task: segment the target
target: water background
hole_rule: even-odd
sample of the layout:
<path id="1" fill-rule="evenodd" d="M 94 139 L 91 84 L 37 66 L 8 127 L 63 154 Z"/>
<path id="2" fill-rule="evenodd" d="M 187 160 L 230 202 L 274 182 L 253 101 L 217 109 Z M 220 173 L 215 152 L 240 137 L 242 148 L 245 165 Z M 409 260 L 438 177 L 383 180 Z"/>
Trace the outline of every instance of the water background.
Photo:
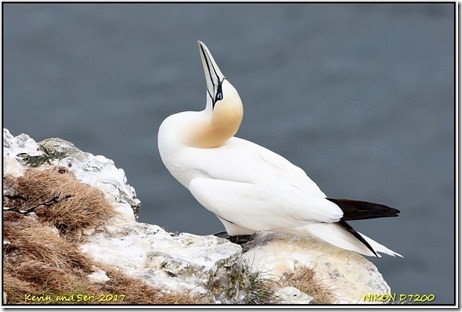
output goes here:
<path id="1" fill-rule="evenodd" d="M 403 255 L 404 259 L 388 257 L 373 260 L 396 294 L 435 294 L 437 303 L 454 303 L 454 190 L 454 4 L 86 4 L 4 4 L 3 123 L 15 135 L 26 133 L 37 141 L 52 137 L 59 137 L 70 141 L 84 151 L 105 156 L 114 160 L 117 167 L 123 168 L 142 203 L 140 221 L 159 225 L 170 231 L 209 234 L 224 230 L 221 223 L 205 209 L 167 172 L 160 159 L 157 148 L 157 128 L 168 115 L 185 110 L 201 110 L 205 105 L 205 82 L 196 41 L 201 40 L 207 44 L 223 72 L 239 91 L 245 107 L 245 116 L 238 135 L 275 151 L 304 169 L 328 196 L 360 199 L 384 203 L 402 210 L 399 218 L 350 222 L 355 228 Z"/>

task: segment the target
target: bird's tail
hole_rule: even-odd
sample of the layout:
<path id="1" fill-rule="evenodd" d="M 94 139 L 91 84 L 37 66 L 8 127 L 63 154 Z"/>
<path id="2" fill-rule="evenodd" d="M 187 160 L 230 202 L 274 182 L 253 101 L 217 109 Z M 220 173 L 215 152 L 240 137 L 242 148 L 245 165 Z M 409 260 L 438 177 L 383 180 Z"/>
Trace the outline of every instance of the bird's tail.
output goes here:
<path id="1" fill-rule="evenodd" d="M 318 223 L 307 225 L 300 227 L 294 228 L 289 232 L 294 232 L 300 234 L 310 234 L 323 240 L 337 247 L 344 249 L 349 250 L 368 256 L 373 256 L 380 257 L 380 253 L 389 254 L 387 255 L 403 257 L 401 255 L 391 250 L 368 237 L 354 230 L 344 222 L 349 227 L 345 227 L 342 223 Z"/>

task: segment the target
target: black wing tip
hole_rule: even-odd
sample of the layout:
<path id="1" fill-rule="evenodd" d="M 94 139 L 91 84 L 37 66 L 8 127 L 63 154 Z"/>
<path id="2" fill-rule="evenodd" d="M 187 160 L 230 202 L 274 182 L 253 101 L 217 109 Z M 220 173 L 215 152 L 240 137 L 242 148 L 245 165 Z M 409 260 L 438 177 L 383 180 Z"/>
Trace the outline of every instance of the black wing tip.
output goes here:
<path id="1" fill-rule="evenodd" d="M 381 204 L 363 201 L 347 199 L 326 198 L 340 207 L 344 214 L 342 220 L 356 220 L 376 218 L 389 217 L 395 217 L 399 216 L 400 210 Z"/>

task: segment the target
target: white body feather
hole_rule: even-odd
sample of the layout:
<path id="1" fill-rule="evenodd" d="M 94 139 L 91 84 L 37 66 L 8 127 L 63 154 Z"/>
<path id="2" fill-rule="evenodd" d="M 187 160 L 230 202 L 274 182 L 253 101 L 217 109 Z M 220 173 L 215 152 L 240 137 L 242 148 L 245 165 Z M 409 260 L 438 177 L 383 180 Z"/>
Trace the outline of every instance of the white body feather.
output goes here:
<path id="1" fill-rule="evenodd" d="M 163 162 L 172 175 L 191 192 L 198 202 L 217 216 L 224 225 L 229 235 L 253 234 L 258 231 L 268 231 L 292 233 L 303 235 L 313 235 L 336 246 L 370 256 L 375 256 L 365 245 L 350 233 L 335 223 L 342 218 L 343 212 L 336 204 L 326 199 L 325 195 L 304 171 L 281 156 L 263 147 L 246 140 L 235 137 L 225 138 L 220 146 L 204 147 L 197 139 L 193 145 L 189 143 L 197 130 L 207 126 L 214 115 L 218 105 L 226 112 L 227 107 L 232 107 L 236 101 L 242 106 L 235 90 L 230 83 L 223 79 L 222 87 L 225 100 L 216 102 L 214 109 L 212 99 L 208 97 L 206 110 L 198 112 L 182 112 L 168 117 L 159 128 L 158 139 L 159 151 Z M 393 255 L 400 255 L 362 235 L 376 251 Z M 216 65 L 211 56 L 205 55 L 211 58 L 212 65 Z M 230 98 L 230 94 L 238 99 Z"/>

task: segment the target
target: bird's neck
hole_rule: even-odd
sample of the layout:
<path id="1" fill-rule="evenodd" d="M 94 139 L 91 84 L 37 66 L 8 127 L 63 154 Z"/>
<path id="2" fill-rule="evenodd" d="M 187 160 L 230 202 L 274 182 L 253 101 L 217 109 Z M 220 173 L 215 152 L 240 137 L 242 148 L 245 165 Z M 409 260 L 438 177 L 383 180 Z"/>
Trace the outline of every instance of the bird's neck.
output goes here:
<path id="1" fill-rule="evenodd" d="M 239 102 L 227 103 L 221 103 L 214 108 L 213 111 L 207 110 L 200 112 L 202 116 L 192 128 L 187 136 L 187 144 L 194 147 L 203 148 L 214 148 L 222 145 L 237 133 L 243 118 L 243 106 L 239 99 Z"/>

